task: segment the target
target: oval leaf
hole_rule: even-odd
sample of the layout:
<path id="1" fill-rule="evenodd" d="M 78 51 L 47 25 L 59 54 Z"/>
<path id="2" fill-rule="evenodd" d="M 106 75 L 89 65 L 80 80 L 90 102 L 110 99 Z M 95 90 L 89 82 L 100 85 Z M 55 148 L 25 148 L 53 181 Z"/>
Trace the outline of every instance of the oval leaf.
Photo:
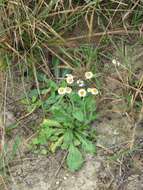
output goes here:
<path id="1" fill-rule="evenodd" d="M 79 121 L 81 122 L 84 121 L 84 115 L 82 111 L 78 110 L 78 111 L 73 112 L 73 117 Z"/>
<path id="2" fill-rule="evenodd" d="M 84 160 L 83 159 L 81 152 L 77 149 L 79 148 L 77 148 L 72 144 L 71 143 L 69 150 L 69 152 L 67 158 L 67 164 L 69 168 L 71 171 L 75 171 L 81 168 L 82 165 Z"/>

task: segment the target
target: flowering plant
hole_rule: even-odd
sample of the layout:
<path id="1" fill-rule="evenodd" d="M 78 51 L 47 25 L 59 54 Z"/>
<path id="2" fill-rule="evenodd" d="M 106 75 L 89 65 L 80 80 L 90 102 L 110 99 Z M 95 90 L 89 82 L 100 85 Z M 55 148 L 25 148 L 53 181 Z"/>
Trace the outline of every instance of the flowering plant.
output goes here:
<path id="1" fill-rule="evenodd" d="M 41 124 L 41 129 L 40 127 L 39 133 L 37 137 L 33 139 L 33 143 L 36 147 L 40 145 L 47 145 L 48 150 L 55 152 L 57 148 L 61 147 L 63 149 L 68 151 L 67 160 L 67 164 L 70 170 L 74 171 L 80 168 L 84 162 L 83 155 L 80 151 L 91 153 L 95 153 L 95 146 L 92 142 L 91 136 L 93 135 L 93 130 L 90 126 L 90 123 L 96 119 L 96 104 L 95 97 L 98 93 L 98 91 L 93 84 L 94 84 L 92 80 L 95 75 L 91 72 L 86 72 L 81 80 L 73 75 L 69 74 L 63 79 L 59 85 L 52 81 L 48 82 L 50 91 L 50 95 L 47 99 L 44 106 L 48 111 L 49 117 L 45 119 Z"/>

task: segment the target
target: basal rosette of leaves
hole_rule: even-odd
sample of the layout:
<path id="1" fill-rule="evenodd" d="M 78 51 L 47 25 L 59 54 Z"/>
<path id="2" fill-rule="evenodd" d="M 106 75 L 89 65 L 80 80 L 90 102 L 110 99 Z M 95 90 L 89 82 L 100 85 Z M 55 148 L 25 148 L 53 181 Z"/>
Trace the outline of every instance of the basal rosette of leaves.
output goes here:
<path id="1" fill-rule="evenodd" d="M 37 137 L 33 139 L 32 144 L 37 147 L 44 146 L 46 147 L 42 153 L 47 153 L 46 148 L 54 153 L 58 148 L 60 148 L 67 151 L 68 153 L 66 160 L 68 166 L 71 171 L 75 171 L 81 168 L 84 162 L 84 157 L 85 153 L 90 153 L 95 154 L 96 150 L 95 146 L 92 142 L 93 130 L 90 126 L 91 122 L 95 120 L 97 115 L 96 112 L 96 96 L 98 91 L 94 92 L 91 87 L 90 82 L 93 86 L 92 78 L 94 77 L 92 73 L 86 73 L 85 77 L 85 81 L 77 78 L 71 75 L 66 76 L 66 78 L 61 81 L 58 85 L 51 80 L 50 86 L 52 83 L 50 94 L 46 101 L 45 105 L 48 109 L 49 117 L 45 119 L 41 124 L 39 131 L 39 133 Z M 84 91 L 80 94 L 81 89 Z M 71 81 L 67 78 L 70 77 Z"/>

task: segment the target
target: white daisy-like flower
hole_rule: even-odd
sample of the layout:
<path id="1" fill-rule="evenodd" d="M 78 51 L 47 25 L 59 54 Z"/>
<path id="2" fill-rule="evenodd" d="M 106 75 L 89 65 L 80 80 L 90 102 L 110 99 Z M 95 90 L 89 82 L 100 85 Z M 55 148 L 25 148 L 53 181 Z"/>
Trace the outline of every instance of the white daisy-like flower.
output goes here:
<path id="1" fill-rule="evenodd" d="M 72 92 L 72 88 L 68 87 L 66 87 L 65 90 L 66 93 L 69 94 Z"/>
<path id="2" fill-rule="evenodd" d="M 112 60 L 112 64 L 114 64 L 116 66 L 120 66 L 120 62 L 118 60 L 114 59 Z"/>
<path id="3" fill-rule="evenodd" d="M 66 93 L 66 89 L 64 87 L 60 87 L 58 90 L 58 94 L 63 95 Z"/>
<path id="4" fill-rule="evenodd" d="M 99 93 L 97 89 L 95 88 L 91 88 L 90 92 L 92 93 L 90 94 L 97 95 Z"/>
<path id="5" fill-rule="evenodd" d="M 112 62 L 115 66 L 116 63 L 116 59 L 113 59 Z"/>
<path id="6" fill-rule="evenodd" d="M 86 90 L 82 88 L 83 89 L 78 90 L 78 95 L 81 97 L 85 97 L 86 95 Z"/>
<path id="7" fill-rule="evenodd" d="M 68 84 L 72 84 L 74 81 L 73 77 L 69 76 L 71 77 L 67 77 L 66 80 L 66 81 Z"/>
<path id="8" fill-rule="evenodd" d="M 85 78 L 87 79 L 91 79 L 93 77 L 93 73 L 91 72 L 85 72 Z"/>

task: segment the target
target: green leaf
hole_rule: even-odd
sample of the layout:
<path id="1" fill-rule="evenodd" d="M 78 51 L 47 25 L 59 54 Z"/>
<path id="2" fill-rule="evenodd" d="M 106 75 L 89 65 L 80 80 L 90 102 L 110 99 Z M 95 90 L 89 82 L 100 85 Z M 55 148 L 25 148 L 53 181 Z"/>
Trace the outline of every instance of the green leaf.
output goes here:
<path id="1" fill-rule="evenodd" d="M 32 141 L 32 144 L 36 145 L 39 144 L 38 138 L 34 138 Z"/>
<path id="2" fill-rule="evenodd" d="M 43 134 L 39 136 L 38 139 L 39 144 L 43 145 L 47 143 L 47 137 L 46 139 L 45 134 L 44 136 Z"/>
<path id="3" fill-rule="evenodd" d="M 77 149 L 79 148 L 77 148 L 72 144 L 71 143 L 69 150 L 69 152 L 67 158 L 67 164 L 69 168 L 71 171 L 75 171 L 81 168 L 82 165 L 84 160 L 83 159 L 81 152 Z"/>
<path id="4" fill-rule="evenodd" d="M 37 78 L 39 82 L 48 82 L 50 80 L 48 80 L 46 75 L 42 73 L 37 73 Z"/>
<path id="5" fill-rule="evenodd" d="M 49 80 L 49 87 L 50 87 L 54 90 L 56 90 L 58 86 L 57 85 L 53 80 Z"/>
<path id="6" fill-rule="evenodd" d="M 72 113 L 74 118 L 81 122 L 85 121 L 84 120 L 84 115 L 82 111 L 80 110 L 76 110 Z"/>
<path id="7" fill-rule="evenodd" d="M 42 124 L 43 127 L 61 127 L 61 124 L 55 120 L 48 119 L 44 119 L 43 123 Z"/>
<path id="8" fill-rule="evenodd" d="M 26 105 L 30 104 L 30 100 L 29 100 L 26 98 L 25 98 L 20 101 L 20 102 L 25 105 Z"/>
<path id="9" fill-rule="evenodd" d="M 57 148 L 58 147 L 62 144 L 63 140 L 63 136 L 59 138 L 56 142 L 51 144 L 50 149 L 52 153 L 56 153 L 55 152 Z"/>
<path id="10" fill-rule="evenodd" d="M 45 128 L 41 130 L 40 134 L 41 134 L 43 137 L 44 135 L 47 140 L 53 135 L 54 131 L 53 129 L 48 127 L 49 128 Z"/>
<path id="11" fill-rule="evenodd" d="M 80 134 L 76 133 L 76 135 L 79 139 L 81 141 L 83 150 L 84 150 L 89 153 L 93 153 L 92 154 L 96 152 L 96 149 L 92 142 L 87 139 L 86 138 L 81 136 Z"/>
<path id="12" fill-rule="evenodd" d="M 74 144 L 75 146 L 79 146 L 81 143 L 79 140 L 79 138 L 78 140 L 75 136 L 74 140 Z"/>
<path id="13" fill-rule="evenodd" d="M 64 149 L 68 149 L 69 145 L 72 143 L 73 139 L 73 134 L 72 130 L 67 130 L 64 134 L 64 141 L 62 147 Z"/>
<path id="14" fill-rule="evenodd" d="M 80 95 L 79 97 L 77 94 L 78 93 L 73 93 L 71 97 L 71 101 L 75 102 L 76 103 L 81 101 Z"/>
<path id="15" fill-rule="evenodd" d="M 53 92 L 53 96 L 52 94 L 51 96 L 47 98 L 47 100 L 43 102 L 44 109 L 48 111 L 49 112 L 52 105 L 53 105 L 58 102 L 58 101 L 60 98 L 60 96 L 56 96 Z"/>
<path id="16" fill-rule="evenodd" d="M 37 99 L 37 97 L 36 96 L 32 96 L 32 100 L 31 98 L 32 103 L 35 103 Z"/>
<path id="17" fill-rule="evenodd" d="M 56 77 L 57 79 L 60 75 L 60 68 L 58 67 L 60 63 L 60 61 L 57 57 L 53 57 L 52 62 L 53 67 L 54 65 L 53 70 L 54 68 L 54 74 Z"/>
<path id="18" fill-rule="evenodd" d="M 86 111 L 89 112 L 90 111 L 91 112 L 95 112 L 96 110 L 96 102 L 93 96 L 89 96 L 86 98 L 85 107 Z"/>
<path id="19" fill-rule="evenodd" d="M 73 117 L 69 117 L 71 116 L 64 110 L 63 111 L 63 106 L 57 106 L 57 108 L 54 107 L 51 111 L 52 111 L 53 116 L 54 120 L 56 120 L 61 123 L 67 123 L 71 122 L 72 118 Z"/>
<path id="20" fill-rule="evenodd" d="M 56 142 L 57 141 L 59 137 L 57 136 L 51 136 L 50 138 L 50 142 Z"/>
<path id="21" fill-rule="evenodd" d="M 50 89 L 43 89 L 42 91 L 41 89 L 41 94 L 45 94 L 44 95 L 50 92 Z"/>
<path id="22" fill-rule="evenodd" d="M 86 139 L 85 138 L 83 142 L 82 140 L 82 148 L 87 152 L 91 153 L 95 153 L 96 152 L 96 148 L 95 147 L 92 143 L 92 142 Z"/>
<path id="23" fill-rule="evenodd" d="M 30 91 L 28 95 L 29 98 L 34 98 L 32 97 L 37 98 L 39 95 L 38 89 L 34 89 Z"/>

